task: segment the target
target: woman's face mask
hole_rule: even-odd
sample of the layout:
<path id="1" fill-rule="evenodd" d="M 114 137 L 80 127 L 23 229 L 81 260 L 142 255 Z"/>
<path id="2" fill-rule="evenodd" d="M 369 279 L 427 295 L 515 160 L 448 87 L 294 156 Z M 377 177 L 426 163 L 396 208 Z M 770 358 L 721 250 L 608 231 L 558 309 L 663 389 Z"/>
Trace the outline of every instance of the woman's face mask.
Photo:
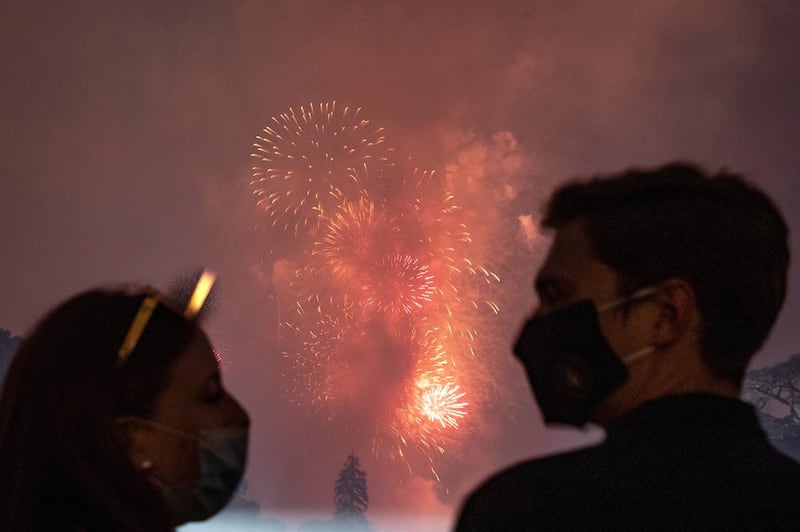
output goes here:
<path id="1" fill-rule="evenodd" d="M 514 353 L 524 366 L 546 424 L 562 424 L 582 426 L 588 421 L 591 411 L 630 377 L 626 364 L 653 351 L 653 347 L 647 347 L 628 356 L 623 360 L 614 352 L 603 335 L 598 319 L 598 313 L 613 310 L 628 302 L 650 296 L 657 290 L 653 286 L 639 290 L 630 296 L 602 305 L 598 310 L 591 301 L 582 301 L 555 311 L 545 316 L 533 318 L 526 323 L 514 347 Z"/>
<path id="2" fill-rule="evenodd" d="M 145 419 L 125 417 L 125 421 L 133 421 L 151 428 L 193 440 L 197 443 L 200 475 L 197 484 L 193 486 L 168 486 L 155 476 L 149 476 L 162 490 L 175 524 L 205 520 L 219 512 L 231 499 L 241 481 L 245 469 L 249 435 L 248 426 L 216 428 L 200 431 L 197 437 L 168 426 Z"/>

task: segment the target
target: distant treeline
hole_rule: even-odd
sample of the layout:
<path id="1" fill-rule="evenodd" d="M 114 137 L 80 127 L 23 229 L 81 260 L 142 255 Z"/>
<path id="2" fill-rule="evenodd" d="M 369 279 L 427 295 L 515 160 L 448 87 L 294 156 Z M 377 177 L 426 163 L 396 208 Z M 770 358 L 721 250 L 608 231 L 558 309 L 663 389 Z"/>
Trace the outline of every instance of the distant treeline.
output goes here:
<path id="1" fill-rule="evenodd" d="M 745 377 L 742 390 L 742 398 L 754 405 L 758 410 L 761 424 L 775 447 L 800 462 L 800 354 L 796 354 L 778 364 L 748 371 Z"/>

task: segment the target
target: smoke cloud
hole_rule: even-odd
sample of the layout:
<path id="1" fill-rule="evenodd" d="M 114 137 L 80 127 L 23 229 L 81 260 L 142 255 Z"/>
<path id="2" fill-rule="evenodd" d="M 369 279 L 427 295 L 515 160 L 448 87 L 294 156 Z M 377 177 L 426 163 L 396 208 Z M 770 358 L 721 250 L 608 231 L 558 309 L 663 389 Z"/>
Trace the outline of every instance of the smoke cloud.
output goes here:
<path id="1" fill-rule="evenodd" d="M 5 251 L 0 259 L 0 293 L 8 304 L 0 308 L 0 325 L 22 335 L 47 308 L 77 291 L 108 282 L 137 281 L 167 288 L 172 280 L 204 263 L 220 273 L 221 289 L 208 332 L 222 355 L 225 382 L 252 413 L 253 433 L 248 493 L 267 513 L 332 512 L 333 483 L 344 458 L 355 446 L 368 477 L 372 508 L 375 512 L 452 514 L 465 493 L 492 471 L 522 458 L 586 442 L 597 435 L 544 431 L 525 379 L 507 351 L 521 321 L 535 304 L 531 283 L 548 238 L 538 227 L 542 206 L 553 186 L 572 177 L 684 159 L 743 172 L 773 195 L 793 228 L 800 227 L 797 211 L 800 131 L 800 74 L 796 67 L 800 10 L 796 2 L 781 0 L 766 6 L 741 0 L 632 2 L 609 3 L 536 1 L 448 3 L 291 1 L 287 2 L 97 3 L 20 2 L 6 7 L 0 26 L 2 180 L 0 203 Z M 490 294 L 500 313 L 483 323 L 482 363 L 491 377 L 478 390 L 480 423 L 437 464 L 442 483 L 372 453 L 366 436 L 323 424 L 292 402 L 292 336 L 282 326 L 296 291 L 291 285 L 304 257 L 296 241 L 271 231 L 250 185 L 253 145 L 270 118 L 292 107 L 332 100 L 360 108 L 369 122 L 381 126 L 404 166 L 432 172 L 453 193 L 473 234 L 475 259 L 501 278 Z M 792 328 L 800 311 L 800 269 L 792 267 L 787 307 L 755 365 L 777 361 L 797 350 Z M 403 368 L 376 368 L 375 388 Z M 795 230 L 790 245 L 800 250 Z"/>

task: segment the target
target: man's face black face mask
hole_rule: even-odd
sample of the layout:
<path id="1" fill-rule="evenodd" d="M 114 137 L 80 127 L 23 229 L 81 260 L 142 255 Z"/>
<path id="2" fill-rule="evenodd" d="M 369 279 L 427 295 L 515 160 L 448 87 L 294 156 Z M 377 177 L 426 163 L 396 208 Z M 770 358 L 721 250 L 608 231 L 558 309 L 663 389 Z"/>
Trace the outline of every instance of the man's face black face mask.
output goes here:
<path id="1" fill-rule="evenodd" d="M 525 325 L 514 348 L 514 353 L 524 366 L 534 393 L 546 423 L 582 426 L 588 421 L 592 410 L 628 379 L 629 373 L 625 363 L 612 349 L 603 335 L 598 319 L 598 312 L 593 302 L 583 301 L 555 311 L 545 316 L 530 319 Z M 650 296 L 655 292 L 655 288 L 644 288 L 629 296 L 600 307 L 600 312 L 614 309 L 626 302 Z M 645 348 L 625 359 L 629 361 L 652 352 L 653 348 Z"/>
<path id="2" fill-rule="evenodd" d="M 556 311 L 545 316 L 529 320 L 525 325 L 514 348 L 514 352 L 524 366 L 546 424 L 562 424 L 582 426 L 587 422 L 591 410 L 628 378 L 628 370 L 611 348 L 601 332 L 594 304 L 590 301 L 584 301 Z"/>

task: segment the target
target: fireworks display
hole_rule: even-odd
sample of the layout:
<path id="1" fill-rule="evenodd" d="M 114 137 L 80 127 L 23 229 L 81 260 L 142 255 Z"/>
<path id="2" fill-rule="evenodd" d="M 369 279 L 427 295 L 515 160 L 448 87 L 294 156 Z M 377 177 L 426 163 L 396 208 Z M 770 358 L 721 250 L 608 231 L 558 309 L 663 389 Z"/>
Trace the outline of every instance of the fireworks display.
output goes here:
<path id="1" fill-rule="evenodd" d="M 354 170 L 366 165 L 379 167 L 387 162 L 387 156 L 392 150 L 386 146 L 382 129 L 372 127 L 368 121 L 360 118 L 360 109 L 338 106 L 334 102 L 292 109 L 272 119 L 272 123 L 263 129 L 254 146 L 256 152 L 251 156 L 258 161 L 252 170 L 254 191 L 262 208 L 273 226 L 298 236 L 304 231 L 314 235 L 321 222 L 337 209 L 343 199 L 356 197 L 366 184 L 360 182 Z"/>
<path id="2" fill-rule="evenodd" d="M 474 425 L 482 382 L 487 379 L 477 342 L 481 322 L 499 311 L 489 292 L 500 279 L 472 256 L 474 243 L 454 192 L 446 189 L 433 172 L 402 169 L 393 161 L 381 128 L 372 127 L 356 110 L 329 102 L 288 111 L 274 118 L 255 145 L 259 165 L 253 168 L 252 188 L 273 229 L 308 243 L 300 255 L 288 259 L 297 267 L 291 287 L 294 300 L 286 305 L 282 327 L 291 333 L 286 337 L 287 385 L 291 400 L 332 423 L 370 433 L 372 453 L 404 462 L 411 471 L 420 465 L 439 480 L 435 467 L 436 458 L 461 441 Z"/>

